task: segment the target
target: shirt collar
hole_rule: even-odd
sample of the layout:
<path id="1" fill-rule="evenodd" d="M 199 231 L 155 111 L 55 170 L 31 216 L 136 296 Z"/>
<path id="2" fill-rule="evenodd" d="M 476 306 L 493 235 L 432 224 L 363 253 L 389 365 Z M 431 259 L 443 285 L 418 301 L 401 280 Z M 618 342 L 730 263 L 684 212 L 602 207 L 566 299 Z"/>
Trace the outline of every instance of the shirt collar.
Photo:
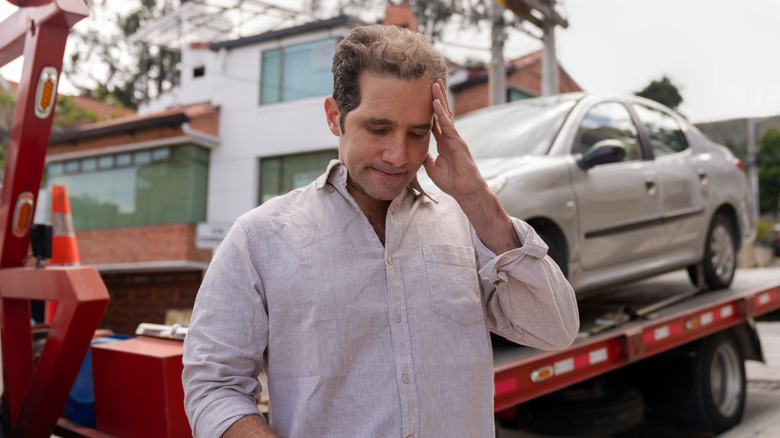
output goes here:
<path id="1" fill-rule="evenodd" d="M 347 170 L 345 165 L 338 159 L 332 159 L 329 163 L 325 173 L 318 177 L 315 183 L 316 189 L 323 189 L 327 183 L 337 187 L 346 185 L 347 175 Z M 425 191 L 419 183 L 416 175 L 406 188 L 416 196 L 423 195 L 433 202 L 438 204 L 438 202 Z"/>

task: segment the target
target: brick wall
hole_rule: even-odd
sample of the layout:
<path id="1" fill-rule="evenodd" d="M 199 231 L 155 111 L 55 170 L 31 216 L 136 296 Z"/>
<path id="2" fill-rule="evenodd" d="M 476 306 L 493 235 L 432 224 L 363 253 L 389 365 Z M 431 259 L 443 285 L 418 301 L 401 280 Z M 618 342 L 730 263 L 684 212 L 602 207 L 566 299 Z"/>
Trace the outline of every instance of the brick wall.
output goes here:
<path id="1" fill-rule="evenodd" d="M 173 224 L 171 225 L 144 226 L 97 230 L 80 231 L 76 233 L 77 243 L 82 264 L 130 263 L 181 260 L 208 263 L 211 258 L 211 250 L 195 249 L 196 225 L 192 224 Z"/>

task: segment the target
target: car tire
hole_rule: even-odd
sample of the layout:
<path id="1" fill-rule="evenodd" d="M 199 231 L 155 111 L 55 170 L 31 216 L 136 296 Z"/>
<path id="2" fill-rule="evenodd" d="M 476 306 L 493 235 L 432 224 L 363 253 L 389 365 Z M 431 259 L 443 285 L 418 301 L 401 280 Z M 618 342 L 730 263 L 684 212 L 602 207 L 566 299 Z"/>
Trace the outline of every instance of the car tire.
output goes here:
<path id="1" fill-rule="evenodd" d="M 566 278 L 568 279 L 568 268 L 567 251 L 561 237 L 557 234 L 549 231 L 546 227 L 534 228 L 537 233 L 548 246 L 548 251 L 547 253 L 558 266 Z"/>
<path id="2" fill-rule="evenodd" d="M 704 256 L 702 263 L 704 280 L 709 289 L 722 289 L 727 287 L 731 284 L 736 269 L 737 255 L 736 231 L 732 222 L 724 215 L 719 213 L 714 216 L 707 233 L 705 244 Z M 689 267 L 688 271 L 694 284 L 698 286 L 695 269 Z"/>

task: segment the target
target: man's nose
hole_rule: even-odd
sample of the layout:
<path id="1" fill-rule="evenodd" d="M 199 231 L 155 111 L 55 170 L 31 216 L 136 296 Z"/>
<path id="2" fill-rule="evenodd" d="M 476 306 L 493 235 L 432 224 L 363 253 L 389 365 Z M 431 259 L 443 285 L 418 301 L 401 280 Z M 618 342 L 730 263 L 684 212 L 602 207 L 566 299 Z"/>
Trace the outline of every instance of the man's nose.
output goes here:
<path id="1" fill-rule="evenodd" d="M 394 136 L 390 142 L 386 146 L 383 151 L 382 159 L 386 162 L 391 164 L 395 167 L 400 167 L 407 163 L 407 145 L 405 136 L 399 136 Z"/>

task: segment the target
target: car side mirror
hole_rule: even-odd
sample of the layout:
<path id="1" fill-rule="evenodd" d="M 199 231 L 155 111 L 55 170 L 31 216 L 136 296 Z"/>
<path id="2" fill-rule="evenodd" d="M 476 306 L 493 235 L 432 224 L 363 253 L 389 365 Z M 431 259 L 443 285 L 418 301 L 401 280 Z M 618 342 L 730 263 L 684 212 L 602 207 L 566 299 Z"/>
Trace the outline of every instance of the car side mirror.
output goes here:
<path id="1" fill-rule="evenodd" d="M 598 142 L 591 147 L 578 162 L 579 167 L 586 170 L 597 165 L 619 162 L 623 160 L 626 153 L 624 145 L 621 141 L 613 139 L 606 139 Z"/>

